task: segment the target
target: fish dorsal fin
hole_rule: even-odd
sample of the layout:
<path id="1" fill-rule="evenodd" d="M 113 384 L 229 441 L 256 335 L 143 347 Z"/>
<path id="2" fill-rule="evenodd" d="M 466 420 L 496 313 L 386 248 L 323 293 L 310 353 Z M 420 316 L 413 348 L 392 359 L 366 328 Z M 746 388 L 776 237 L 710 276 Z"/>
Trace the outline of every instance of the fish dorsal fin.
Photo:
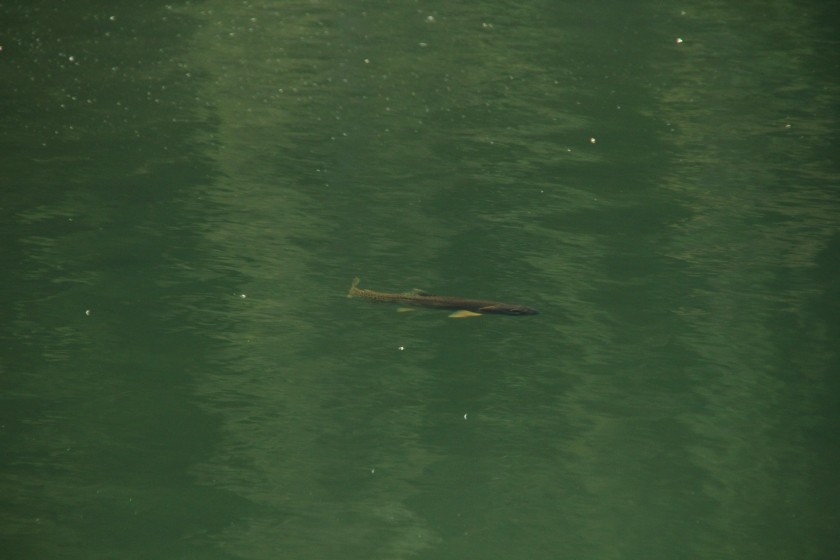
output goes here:
<path id="1" fill-rule="evenodd" d="M 406 295 L 413 296 L 428 297 L 433 295 L 424 290 L 416 288 L 413 289 L 406 293 Z"/>

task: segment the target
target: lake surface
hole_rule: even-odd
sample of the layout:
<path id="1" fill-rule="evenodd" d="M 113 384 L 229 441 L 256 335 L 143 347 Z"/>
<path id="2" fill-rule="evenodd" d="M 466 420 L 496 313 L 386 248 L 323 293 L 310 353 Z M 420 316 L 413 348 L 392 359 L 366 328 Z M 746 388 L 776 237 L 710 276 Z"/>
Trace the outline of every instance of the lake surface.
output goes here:
<path id="1" fill-rule="evenodd" d="M 9 558 L 302 559 L 823 559 L 839 545 L 840 297 L 840 70 L 837 7 L 826 2 L 595 2 L 243 1 L 129 3 L 7 2 L 0 5 L 0 229 L 0 381 L 0 547 Z M 365 288 L 394 293 L 414 290 L 533 306 L 537 316 L 452 319 L 439 310 L 397 313 L 397 306 L 345 298 L 355 276 Z"/>

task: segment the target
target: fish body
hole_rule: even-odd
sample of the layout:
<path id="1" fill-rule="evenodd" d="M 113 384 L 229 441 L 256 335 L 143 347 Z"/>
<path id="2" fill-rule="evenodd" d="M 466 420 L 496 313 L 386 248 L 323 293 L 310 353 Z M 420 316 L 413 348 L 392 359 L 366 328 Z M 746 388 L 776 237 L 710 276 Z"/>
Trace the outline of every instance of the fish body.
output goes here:
<path id="1" fill-rule="evenodd" d="M 358 287 L 360 279 L 355 277 L 347 297 L 359 297 L 375 301 L 396 303 L 404 306 L 456 310 L 452 317 L 465 317 L 480 314 L 529 315 L 533 315 L 539 313 L 535 309 L 521 305 L 509 304 L 487 300 L 468 299 L 455 297 L 433 295 L 420 290 L 399 294 L 379 292 Z"/>

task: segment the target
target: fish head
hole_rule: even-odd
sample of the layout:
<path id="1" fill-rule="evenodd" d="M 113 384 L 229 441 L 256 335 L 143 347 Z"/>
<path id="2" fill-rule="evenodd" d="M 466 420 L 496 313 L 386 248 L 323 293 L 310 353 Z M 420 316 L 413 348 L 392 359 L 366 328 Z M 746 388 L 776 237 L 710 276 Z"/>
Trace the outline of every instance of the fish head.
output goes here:
<path id="1" fill-rule="evenodd" d="M 537 310 L 529 307 L 520 305 L 500 304 L 496 305 L 492 305 L 481 307 L 478 311 L 482 313 L 502 314 L 509 315 L 533 315 L 538 314 Z"/>
<path id="2" fill-rule="evenodd" d="M 511 305 L 505 312 L 512 315 L 533 315 L 538 314 L 538 310 L 525 306 L 515 305 Z"/>

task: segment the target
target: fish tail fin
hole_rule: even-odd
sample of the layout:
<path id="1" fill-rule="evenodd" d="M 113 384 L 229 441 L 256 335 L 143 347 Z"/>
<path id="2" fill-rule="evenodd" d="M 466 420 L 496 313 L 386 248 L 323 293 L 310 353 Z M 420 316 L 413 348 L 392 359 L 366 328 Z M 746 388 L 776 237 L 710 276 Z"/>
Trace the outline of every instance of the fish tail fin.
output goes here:
<path id="1" fill-rule="evenodd" d="M 355 277 L 351 285 L 351 287 L 347 295 L 348 298 L 353 297 L 355 291 L 356 291 L 357 287 L 360 282 L 360 278 L 359 277 Z"/>

